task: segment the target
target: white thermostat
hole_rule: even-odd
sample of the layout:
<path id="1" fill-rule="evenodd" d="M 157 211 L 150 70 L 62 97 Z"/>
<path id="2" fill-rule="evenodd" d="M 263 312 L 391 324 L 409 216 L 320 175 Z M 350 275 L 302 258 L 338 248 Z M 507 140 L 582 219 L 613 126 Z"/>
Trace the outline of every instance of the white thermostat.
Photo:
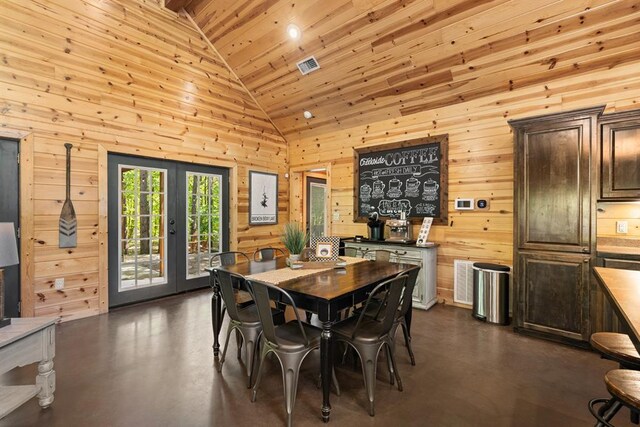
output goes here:
<path id="1" fill-rule="evenodd" d="M 474 199 L 470 198 L 456 198 L 455 201 L 455 209 L 458 210 L 473 210 L 474 208 Z"/>

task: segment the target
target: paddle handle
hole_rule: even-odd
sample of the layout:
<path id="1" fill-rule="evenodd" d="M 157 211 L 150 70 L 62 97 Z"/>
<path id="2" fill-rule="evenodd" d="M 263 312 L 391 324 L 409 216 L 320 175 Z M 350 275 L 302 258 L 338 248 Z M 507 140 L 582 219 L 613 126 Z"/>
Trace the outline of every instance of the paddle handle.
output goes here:
<path id="1" fill-rule="evenodd" d="M 70 183 L 71 179 L 70 177 L 71 155 L 71 149 L 73 145 L 69 143 L 65 143 L 64 145 L 66 149 L 66 200 L 70 200 Z"/>

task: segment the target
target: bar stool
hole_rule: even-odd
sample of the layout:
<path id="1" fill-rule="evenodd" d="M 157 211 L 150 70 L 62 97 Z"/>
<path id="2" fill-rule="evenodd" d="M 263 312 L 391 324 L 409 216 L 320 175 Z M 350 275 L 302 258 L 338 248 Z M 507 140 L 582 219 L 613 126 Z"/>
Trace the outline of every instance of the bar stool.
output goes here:
<path id="1" fill-rule="evenodd" d="M 618 363 L 621 369 L 640 371 L 640 355 L 628 335 L 619 333 L 603 332 L 599 332 L 591 335 L 590 342 L 592 347 L 601 354 L 601 357 Z M 631 421 L 637 425 L 640 419 L 639 412 L 635 410 L 631 410 Z M 607 420 L 611 419 L 619 409 L 621 405 L 619 403 L 616 410 L 609 409 L 605 409 L 604 412 L 612 412 L 611 416 Z M 613 401 L 610 405 L 614 405 Z"/>
<path id="2" fill-rule="evenodd" d="M 620 367 L 624 369 L 640 370 L 640 355 L 628 335 L 619 333 L 599 332 L 591 335 L 590 342 L 593 348 L 599 352 L 603 358 L 611 360 L 619 363 Z"/>
<path id="3" fill-rule="evenodd" d="M 640 409 L 640 372 L 627 369 L 617 369 L 608 372 L 605 376 L 605 382 L 608 392 L 613 396 L 609 399 L 604 398 L 594 399 L 589 402 L 589 409 L 591 413 L 598 421 L 596 427 L 604 426 L 609 427 L 613 426 L 609 421 L 613 418 L 622 406 L 626 406 L 630 409 L 632 414 L 637 414 Z M 602 405 L 597 410 L 596 405 Z"/>

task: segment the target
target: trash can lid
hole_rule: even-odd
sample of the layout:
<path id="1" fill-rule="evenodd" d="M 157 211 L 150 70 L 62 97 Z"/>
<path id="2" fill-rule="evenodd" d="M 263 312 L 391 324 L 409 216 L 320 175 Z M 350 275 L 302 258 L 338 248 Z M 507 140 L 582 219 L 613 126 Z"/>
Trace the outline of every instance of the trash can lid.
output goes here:
<path id="1" fill-rule="evenodd" d="M 510 267 L 498 264 L 486 263 L 485 263 L 478 262 L 473 264 L 473 267 L 477 269 L 488 270 L 496 271 L 501 272 L 508 272 L 510 271 Z"/>

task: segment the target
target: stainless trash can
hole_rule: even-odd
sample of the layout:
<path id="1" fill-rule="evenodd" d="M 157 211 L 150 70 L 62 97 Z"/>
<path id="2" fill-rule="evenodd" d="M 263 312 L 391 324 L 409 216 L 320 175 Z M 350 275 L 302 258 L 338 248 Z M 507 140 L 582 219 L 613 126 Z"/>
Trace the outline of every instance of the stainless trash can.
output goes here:
<path id="1" fill-rule="evenodd" d="M 473 263 L 473 309 L 472 313 L 475 318 L 489 322 L 504 325 L 509 324 L 509 275 L 510 267 L 502 265 L 487 263 Z"/>

